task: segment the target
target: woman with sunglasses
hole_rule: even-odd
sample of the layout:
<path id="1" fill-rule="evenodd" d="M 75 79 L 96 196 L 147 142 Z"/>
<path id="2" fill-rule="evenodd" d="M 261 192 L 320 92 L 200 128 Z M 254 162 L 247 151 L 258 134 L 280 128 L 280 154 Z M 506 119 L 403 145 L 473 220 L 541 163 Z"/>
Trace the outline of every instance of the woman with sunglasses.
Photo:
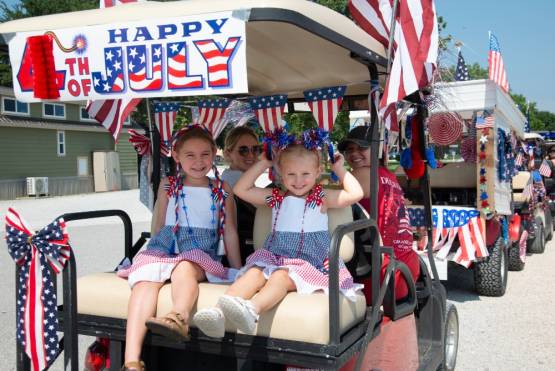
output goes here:
<path id="1" fill-rule="evenodd" d="M 262 149 L 259 143 L 256 133 L 251 129 L 245 126 L 241 126 L 233 129 L 228 133 L 225 139 L 224 150 L 224 156 L 230 167 L 222 172 L 221 178 L 232 187 L 233 187 L 244 172 L 257 162 Z M 256 208 L 252 205 L 235 196 L 237 216 L 236 220 L 240 244 L 240 252 L 243 265 L 247 256 L 254 252 L 252 243 L 247 243 L 253 239 L 253 230 Z"/>

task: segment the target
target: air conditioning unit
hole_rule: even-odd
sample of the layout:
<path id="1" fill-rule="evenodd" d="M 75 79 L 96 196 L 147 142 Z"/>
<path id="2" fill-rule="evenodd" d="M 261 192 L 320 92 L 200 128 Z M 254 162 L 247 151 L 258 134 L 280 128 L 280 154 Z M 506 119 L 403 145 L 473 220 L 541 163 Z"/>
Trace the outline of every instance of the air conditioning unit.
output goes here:
<path id="1" fill-rule="evenodd" d="M 27 196 L 33 196 L 48 195 L 48 177 L 29 177 L 26 179 L 27 183 Z"/>

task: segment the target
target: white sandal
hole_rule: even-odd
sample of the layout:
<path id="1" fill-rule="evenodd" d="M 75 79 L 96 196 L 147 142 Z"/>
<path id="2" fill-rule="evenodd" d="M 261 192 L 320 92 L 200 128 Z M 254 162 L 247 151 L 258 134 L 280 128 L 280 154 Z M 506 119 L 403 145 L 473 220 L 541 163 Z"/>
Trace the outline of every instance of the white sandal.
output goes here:
<path id="1" fill-rule="evenodd" d="M 193 321 L 197 328 L 201 331 L 206 335 L 210 337 L 217 338 L 223 338 L 225 334 L 225 320 L 224 316 L 222 312 L 219 308 L 207 308 L 196 312 L 193 318 Z"/>
<path id="2" fill-rule="evenodd" d="M 238 297 L 224 295 L 218 299 L 218 305 L 221 309 L 225 318 L 231 321 L 238 329 L 244 333 L 252 335 L 255 335 L 256 324 L 259 317 L 251 302 Z"/>

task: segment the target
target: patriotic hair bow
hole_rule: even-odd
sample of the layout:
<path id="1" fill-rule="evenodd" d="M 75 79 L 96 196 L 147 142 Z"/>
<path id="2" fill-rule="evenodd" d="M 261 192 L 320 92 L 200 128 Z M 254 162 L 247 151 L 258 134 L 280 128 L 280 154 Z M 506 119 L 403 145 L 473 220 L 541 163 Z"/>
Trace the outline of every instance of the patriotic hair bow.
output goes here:
<path id="1" fill-rule="evenodd" d="M 318 128 L 308 129 L 302 133 L 302 143 L 307 149 L 312 150 L 322 150 L 327 147 L 328 154 L 331 162 L 334 163 L 334 153 L 333 146 L 330 140 L 329 133 L 328 131 Z M 332 171 L 331 175 L 332 181 L 338 181 L 337 175 Z"/>
<path id="2" fill-rule="evenodd" d="M 14 209 L 10 208 L 5 218 L 6 224 L 6 239 L 9 253 L 18 266 L 17 321 L 17 340 L 23 346 L 33 365 L 33 370 L 42 370 L 48 367 L 56 358 L 60 350 L 57 336 L 58 326 L 56 293 L 52 276 L 49 267 L 57 274 L 61 272 L 70 256 L 71 251 L 63 219 L 58 219 L 37 232 L 33 233 L 26 223 Z"/>

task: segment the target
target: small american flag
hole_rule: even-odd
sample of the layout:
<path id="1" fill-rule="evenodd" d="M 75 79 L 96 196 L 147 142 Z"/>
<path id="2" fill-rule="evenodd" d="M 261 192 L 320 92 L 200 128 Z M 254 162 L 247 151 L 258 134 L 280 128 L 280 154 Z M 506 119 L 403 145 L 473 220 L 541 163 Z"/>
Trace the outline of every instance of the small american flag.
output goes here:
<path id="1" fill-rule="evenodd" d="M 220 99 L 210 100 L 199 100 L 198 104 L 199 110 L 198 123 L 206 128 L 212 135 L 215 140 L 223 130 L 225 126 L 226 122 L 223 120 L 225 112 L 231 101 L 225 97 Z"/>
<path id="2" fill-rule="evenodd" d="M 470 80 L 468 69 L 467 67 L 461 51 L 459 49 L 458 55 L 458 59 L 455 76 L 455 80 L 458 81 L 466 81 Z"/>
<path id="3" fill-rule="evenodd" d="M 498 85 L 506 92 L 509 92 L 509 86 L 505 69 L 504 64 L 499 45 L 497 38 L 490 31 L 489 38 L 489 46 L 490 46 L 488 58 L 489 66 L 489 79 L 494 81 Z"/>
<path id="4" fill-rule="evenodd" d="M 331 132 L 336 118 L 339 111 L 346 88 L 345 86 L 338 86 L 332 87 L 304 91 L 305 100 L 309 103 L 308 104 L 317 122 L 319 128 L 325 131 Z"/>
<path id="5" fill-rule="evenodd" d="M 523 191 L 523 195 L 527 201 L 528 200 L 531 198 L 531 197 L 533 193 L 533 183 L 532 176 L 531 176 Z"/>
<path id="6" fill-rule="evenodd" d="M 520 151 L 518 151 L 515 161 L 515 165 L 519 167 L 523 165 L 524 161 L 524 154 Z"/>
<path id="7" fill-rule="evenodd" d="M 478 129 L 493 128 L 495 120 L 493 115 L 489 115 L 491 116 L 483 117 L 477 117 L 476 120 L 476 129 Z"/>
<path id="8" fill-rule="evenodd" d="M 547 177 L 551 177 L 552 173 L 551 167 L 549 165 L 547 161 L 547 160 L 544 159 L 541 164 L 539 168 L 539 172 L 542 176 Z"/>
<path id="9" fill-rule="evenodd" d="M 180 104 L 173 102 L 154 102 L 154 115 L 156 127 L 158 128 L 160 135 L 161 143 L 168 147 L 171 141 L 172 132 L 177 113 L 180 108 Z M 165 156 L 169 156 L 169 152 Z"/>
<path id="10" fill-rule="evenodd" d="M 250 98 L 249 102 L 256 116 L 263 131 L 267 133 L 273 132 L 283 126 L 282 117 L 285 109 L 285 105 L 287 102 L 287 95 L 275 95 L 271 96 L 267 96 Z"/>
<path id="11" fill-rule="evenodd" d="M 88 113 L 89 117 L 94 119 L 107 129 L 112 135 L 116 142 L 124 122 L 137 105 L 140 103 L 141 99 L 137 98 L 136 99 L 122 98 L 124 99 L 110 100 L 103 100 L 89 101 L 86 110 Z"/>

